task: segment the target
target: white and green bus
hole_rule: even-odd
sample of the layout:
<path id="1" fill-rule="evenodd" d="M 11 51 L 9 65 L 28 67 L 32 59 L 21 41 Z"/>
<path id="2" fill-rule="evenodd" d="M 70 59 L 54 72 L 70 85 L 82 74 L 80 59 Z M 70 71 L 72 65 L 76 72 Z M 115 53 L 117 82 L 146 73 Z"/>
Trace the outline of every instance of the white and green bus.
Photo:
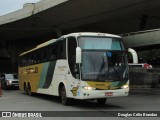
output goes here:
<path id="1" fill-rule="evenodd" d="M 31 50 L 23 53 L 19 55 L 19 84 L 20 90 L 24 90 L 26 94 L 30 95 L 33 93 L 38 93 L 52 95 L 56 96 L 60 96 L 63 104 L 68 104 L 71 99 L 96 99 L 99 104 L 105 104 L 107 98 L 111 97 L 128 96 L 129 92 L 129 72 L 127 56 L 127 50 L 124 48 L 122 40 L 120 36 L 110 34 L 98 33 L 89 33 L 86 32 L 82 33 L 74 33 L 65 35 L 58 39 L 51 40 L 42 44 Z"/>

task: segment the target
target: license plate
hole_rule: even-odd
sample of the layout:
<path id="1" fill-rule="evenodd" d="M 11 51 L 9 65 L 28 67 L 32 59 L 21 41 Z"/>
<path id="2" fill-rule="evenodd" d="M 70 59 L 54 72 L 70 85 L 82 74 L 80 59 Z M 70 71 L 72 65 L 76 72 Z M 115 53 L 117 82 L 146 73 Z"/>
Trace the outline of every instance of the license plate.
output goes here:
<path id="1" fill-rule="evenodd" d="M 105 96 L 113 96 L 113 92 L 107 92 L 106 91 Z"/>

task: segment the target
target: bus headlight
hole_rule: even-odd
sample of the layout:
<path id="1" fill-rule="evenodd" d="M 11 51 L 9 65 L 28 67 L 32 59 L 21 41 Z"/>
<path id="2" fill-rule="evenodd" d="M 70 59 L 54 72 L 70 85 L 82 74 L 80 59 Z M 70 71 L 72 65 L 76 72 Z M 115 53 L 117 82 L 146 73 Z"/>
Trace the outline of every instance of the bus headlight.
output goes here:
<path id="1" fill-rule="evenodd" d="M 86 90 L 95 90 L 96 88 L 88 86 L 83 86 L 82 88 Z"/>
<path id="2" fill-rule="evenodd" d="M 129 88 L 129 85 L 127 84 L 125 85 L 124 85 L 120 88 L 124 89 Z"/>

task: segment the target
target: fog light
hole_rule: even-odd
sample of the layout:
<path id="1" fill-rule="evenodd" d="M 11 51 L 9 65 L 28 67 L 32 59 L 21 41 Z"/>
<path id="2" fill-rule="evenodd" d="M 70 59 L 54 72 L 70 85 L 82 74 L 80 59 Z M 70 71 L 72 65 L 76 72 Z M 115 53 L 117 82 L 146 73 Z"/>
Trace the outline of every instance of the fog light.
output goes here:
<path id="1" fill-rule="evenodd" d="M 95 90 L 95 88 L 94 87 L 86 86 L 81 87 L 86 90 Z"/>

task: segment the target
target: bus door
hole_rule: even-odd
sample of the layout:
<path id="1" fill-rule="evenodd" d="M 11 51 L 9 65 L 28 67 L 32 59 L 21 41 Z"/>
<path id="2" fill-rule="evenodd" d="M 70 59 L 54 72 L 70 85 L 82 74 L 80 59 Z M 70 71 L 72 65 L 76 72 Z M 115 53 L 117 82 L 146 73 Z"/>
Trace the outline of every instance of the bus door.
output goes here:
<path id="1" fill-rule="evenodd" d="M 75 97 L 79 95 L 78 90 L 80 86 L 79 79 L 80 77 L 78 64 L 77 66 L 76 61 L 76 49 L 77 45 L 76 38 L 74 37 L 69 37 L 68 40 L 67 45 L 68 43 L 68 45 L 67 49 L 68 47 L 67 53 L 68 51 L 68 62 L 69 68 L 67 76 L 67 83 L 68 87 L 67 85 L 68 90 L 72 91 L 70 93 L 72 94 L 69 94 L 73 97 Z"/>

